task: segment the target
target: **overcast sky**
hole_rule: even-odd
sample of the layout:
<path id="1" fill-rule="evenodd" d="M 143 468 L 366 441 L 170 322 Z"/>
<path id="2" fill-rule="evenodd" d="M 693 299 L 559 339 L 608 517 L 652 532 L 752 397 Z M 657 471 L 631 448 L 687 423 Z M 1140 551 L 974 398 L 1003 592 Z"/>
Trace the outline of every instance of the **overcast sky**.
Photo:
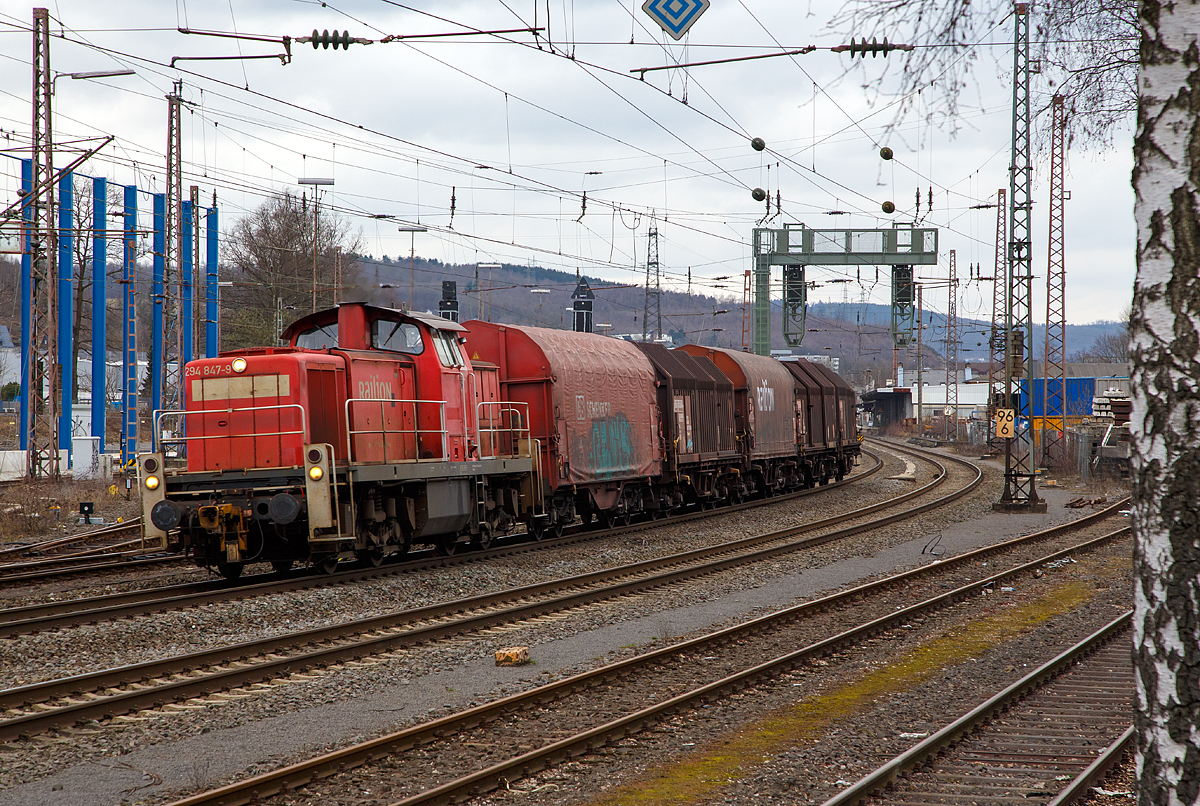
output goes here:
<path id="1" fill-rule="evenodd" d="M 117 139 L 80 171 L 161 192 L 166 138 L 166 94 L 182 79 L 184 186 L 199 185 L 206 205 L 216 192 L 225 228 L 275 191 L 299 192 L 299 177 L 331 177 L 337 184 L 321 197 L 362 230 L 366 250 L 376 257 L 418 255 L 458 263 L 493 262 L 532 263 L 631 284 L 644 280 L 648 230 L 656 227 L 665 287 L 684 291 L 690 269 L 694 289 L 740 296 L 751 230 L 767 211 L 750 197 L 754 187 L 782 196 L 782 212 L 764 226 L 881 227 L 914 219 L 914 192 L 921 187 L 923 225 L 940 228 L 940 266 L 920 269 L 921 278 L 945 278 L 951 248 L 963 279 L 973 263 L 993 274 L 995 210 L 970 208 L 995 200 L 996 188 L 1007 187 L 1010 140 L 1010 23 L 1004 22 L 980 48 L 976 85 L 964 88 L 956 134 L 921 121 L 931 102 L 917 98 L 911 115 L 889 136 L 884 126 L 894 121 L 884 59 L 855 60 L 823 49 L 802 55 L 631 75 L 633 69 L 838 43 L 817 0 L 715 0 L 681 44 L 667 38 L 633 0 L 414 0 L 406 5 L 378 0 L 233 0 L 229 2 L 52 0 L 51 66 L 56 73 L 133 68 L 138 75 L 100 80 L 58 79 L 54 103 L 58 165 L 83 138 L 113 133 Z M 1067 178 L 1067 317 L 1072 324 L 1118 318 L 1129 303 L 1134 272 L 1130 131 L 1125 130 L 1109 151 L 1071 151 Z M 0 0 L 0 147 L 15 157 L 29 144 L 32 6 Z M 810 300 L 888 302 L 887 271 L 809 268 Z M 1044 159 L 1035 167 L 1034 320 L 1044 321 L 1048 171 Z M 308 36 L 317 27 L 376 41 L 342 51 L 292 43 L 292 59 L 177 60 L 172 57 L 259 56 L 283 53 L 279 38 Z M 992 286 L 978 282 L 961 285 L 959 315 L 990 319 Z M 0 158 L 0 182 L 6 201 L 14 199 L 20 173 L 15 160 Z M 176 28 L 270 36 L 275 42 L 181 34 Z M 412 35 L 536 28 L 543 31 L 406 39 Z M 926 305 L 944 312 L 946 290 L 930 289 Z M 397 220 L 420 223 L 428 233 L 400 233 Z M 891 163 L 878 158 L 884 144 L 896 153 Z M 1045 103 L 1047 89 L 1034 85 L 1035 103 Z M 751 137 L 765 139 L 766 151 L 752 150 Z M 896 214 L 882 213 L 884 201 L 895 202 Z"/>

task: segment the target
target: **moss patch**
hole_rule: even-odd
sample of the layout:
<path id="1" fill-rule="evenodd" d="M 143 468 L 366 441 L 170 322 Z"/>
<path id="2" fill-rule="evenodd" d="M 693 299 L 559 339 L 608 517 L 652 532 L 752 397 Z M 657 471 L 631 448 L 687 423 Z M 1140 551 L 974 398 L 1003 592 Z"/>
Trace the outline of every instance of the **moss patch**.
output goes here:
<path id="1" fill-rule="evenodd" d="M 590 802 L 594 806 L 674 806 L 693 803 L 716 797 L 725 787 L 751 774 L 754 770 L 788 748 L 821 735 L 831 724 L 867 708 L 882 696 L 911 689 L 929 680 L 943 669 L 981 655 L 1010 638 L 1029 631 L 1053 617 L 1069 612 L 1095 596 L 1094 586 L 1083 582 L 1070 582 L 1053 588 L 1037 599 L 988 617 L 955 627 L 899 657 L 895 662 L 835 690 L 815 695 L 737 730 L 726 742 L 664 768 L 655 778 L 630 784 Z"/>

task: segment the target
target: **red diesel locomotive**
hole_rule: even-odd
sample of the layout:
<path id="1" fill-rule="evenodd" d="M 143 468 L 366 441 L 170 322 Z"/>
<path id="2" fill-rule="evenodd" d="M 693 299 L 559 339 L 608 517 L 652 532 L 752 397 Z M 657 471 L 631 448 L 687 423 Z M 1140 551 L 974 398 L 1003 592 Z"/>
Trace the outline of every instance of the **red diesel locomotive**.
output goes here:
<path id="1" fill-rule="evenodd" d="M 350 302 L 297 320 L 282 334 L 288 346 L 236 351 L 185 365 L 183 411 L 155 412 L 155 451 L 137 457 L 146 536 L 234 579 L 248 563 L 269 562 L 279 571 L 303 560 L 331 572 L 340 560 L 356 558 L 376 564 L 415 545 L 430 545 L 442 553 L 490 545 L 494 536 L 522 523 L 535 539 L 579 519 L 611 525 L 640 514 L 658 516 L 684 506 L 707 506 L 841 478 L 858 459 L 853 392 L 839 377 L 819 366 L 691 345 L 675 351 L 596 335 L 474 321 L 460 324 L 435 316 Z"/>

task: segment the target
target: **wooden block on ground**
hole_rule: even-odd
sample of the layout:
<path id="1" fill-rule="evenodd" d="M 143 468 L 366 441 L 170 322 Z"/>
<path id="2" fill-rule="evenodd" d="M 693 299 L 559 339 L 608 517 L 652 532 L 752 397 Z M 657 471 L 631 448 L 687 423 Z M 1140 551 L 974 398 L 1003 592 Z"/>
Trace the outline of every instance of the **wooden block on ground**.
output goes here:
<path id="1" fill-rule="evenodd" d="M 495 661 L 497 666 L 516 666 L 526 664 L 530 662 L 529 649 L 527 646 L 516 646 L 498 650 L 495 654 Z"/>

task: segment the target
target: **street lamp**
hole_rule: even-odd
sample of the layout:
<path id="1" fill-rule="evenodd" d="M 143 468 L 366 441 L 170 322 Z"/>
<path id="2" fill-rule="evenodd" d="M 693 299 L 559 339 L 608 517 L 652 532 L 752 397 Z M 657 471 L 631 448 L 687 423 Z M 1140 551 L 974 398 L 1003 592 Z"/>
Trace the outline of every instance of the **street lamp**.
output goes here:
<path id="1" fill-rule="evenodd" d="M 419 232 L 423 233 L 428 231 L 427 228 L 418 224 L 404 224 L 398 227 L 398 231 L 410 233 L 410 311 L 414 310 L 415 304 L 415 234 Z"/>
<path id="2" fill-rule="evenodd" d="M 301 185 L 310 185 L 314 187 L 313 261 L 312 296 L 312 312 L 315 313 L 317 309 L 317 253 L 318 231 L 318 190 L 316 186 L 334 186 L 334 178 L 303 178 L 298 178 L 297 183 Z"/>
<path id="3" fill-rule="evenodd" d="M 51 86 L 51 95 L 54 91 L 54 84 L 59 78 L 66 77 L 76 80 L 105 78 L 132 75 L 136 74 L 134 70 L 126 68 L 125 69 L 94 71 L 89 71 L 62 73 L 56 73 L 52 79 Z"/>

